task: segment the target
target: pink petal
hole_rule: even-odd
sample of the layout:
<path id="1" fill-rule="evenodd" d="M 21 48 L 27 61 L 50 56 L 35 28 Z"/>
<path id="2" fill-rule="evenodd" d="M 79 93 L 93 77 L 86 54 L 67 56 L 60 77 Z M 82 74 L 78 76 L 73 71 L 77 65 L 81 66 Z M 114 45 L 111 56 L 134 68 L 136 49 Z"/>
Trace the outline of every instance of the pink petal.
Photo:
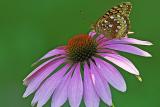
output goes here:
<path id="1" fill-rule="evenodd" d="M 24 97 L 26 97 L 33 93 L 39 86 L 43 81 L 44 79 L 48 77 L 50 73 L 51 73 L 59 66 L 65 62 L 65 59 L 61 59 L 57 60 L 52 60 L 48 61 L 47 65 L 45 62 L 46 65 L 43 64 L 34 71 L 33 70 L 34 74 L 35 75 L 31 75 L 24 81 L 28 81 L 29 80 L 27 88 L 23 96 Z"/>
<path id="2" fill-rule="evenodd" d="M 97 36 L 96 41 L 100 43 L 100 41 L 104 39 L 105 37 L 105 36 L 101 34 Z"/>
<path id="3" fill-rule="evenodd" d="M 40 87 L 36 93 L 32 101 L 32 105 L 35 105 L 38 101 L 37 107 L 42 107 L 49 99 L 53 93 L 55 89 L 59 84 L 63 78 L 63 76 L 66 72 L 70 65 L 68 64 L 66 65 L 61 69 L 54 74 L 45 81 Z"/>
<path id="4" fill-rule="evenodd" d="M 113 50 L 107 49 L 103 48 L 105 49 L 98 49 L 97 52 L 100 53 L 108 53 L 119 54 L 117 52 Z"/>
<path id="5" fill-rule="evenodd" d="M 134 46 L 121 44 L 114 44 L 110 45 L 107 45 L 102 48 L 107 48 L 116 50 L 130 53 L 137 55 L 148 57 L 151 57 L 151 55 L 147 52 L 140 49 Z"/>
<path id="6" fill-rule="evenodd" d="M 102 56 L 106 59 L 117 65 L 123 69 L 129 72 L 130 73 L 137 75 L 139 75 L 139 71 L 137 69 L 133 64 L 133 63 L 126 58 L 117 54 L 99 54 Z"/>
<path id="7" fill-rule="evenodd" d="M 145 45 L 152 45 L 152 43 L 148 41 L 144 41 L 132 38 L 124 38 L 120 39 L 115 39 L 107 41 L 106 40 L 106 44 L 132 44 Z"/>
<path id="8" fill-rule="evenodd" d="M 56 57 L 54 58 L 53 58 L 45 62 L 39 66 L 34 70 L 23 80 L 25 86 L 26 85 L 27 86 L 30 82 L 31 80 L 32 82 L 33 78 L 41 72 L 41 69 L 43 69 L 47 66 L 52 62 L 52 64 L 55 60 L 55 62 L 62 57 Z"/>
<path id="9" fill-rule="evenodd" d="M 103 34 L 100 34 L 96 39 L 96 40 L 100 46 L 103 42 L 109 41 L 108 40 L 110 39 L 106 38 Z"/>
<path id="10" fill-rule="evenodd" d="M 97 70 L 98 70 L 100 75 L 106 79 L 104 80 L 108 80 L 106 82 L 108 81 L 113 87 L 120 91 L 125 92 L 126 90 L 126 85 L 125 81 L 120 73 L 115 67 L 110 64 L 106 62 L 101 59 L 97 58 L 94 58 L 97 63 L 96 62 L 97 66 Z"/>
<path id="11" fill-rule="evenodd" d="M 112 106 L 112 99 L 109 84 L 108 86 L 108 82 L 104 81 L 104 79 L 100 76 L 100 72 L 102 72 L 97 68 L 99 67 L 95 66 L 92 62 L 91 65 L 91 72 L 94 76 L 95 78 L 95 82 L 93 82 L 93 84 L 97 93 L 102 100 L 107 104 L 110 106 Z M 114 77 L 112 75 L 108 75 L 111 73 L 107 74 L 107 75 L 112 76 L 112 77 L 109 78 L 116 79 L 118 78 L 112 78 Z M 108 73 L 107 71 L 103 69 L 104 71 Z M 117 85 L 119 83 L 118 81 Z"/>
<path id="12" fill-rule="evenodd" d="M 90 37 L 94 37 L 96 34 L 96 32 L 92 31 L 88 33 L 90 34 L 89 35 Z"/>
<path id="13" fill-rule="evenodd" d="M 38 62 L 44 59 L 58 55 L 65 55 L 66 54 L 65 47 L 66 46 L 62 46 L 60 47 L 59 47 L 50 51 L 37 61 Z"/>
<path id="14" fill-rule="evenodd" d="M 68 89 L 68 96 L 69 102 L 71 107 L 79 107 L 82 97 L 83 93 L 83 86 L 80 70 L 80 64 L 78 64 L 70 81 Z"/>
<path id="15" fill-rule="evenodd" d="M 104 40 L 106 42 L 108 40 L 103 34 L 99 34 L 101 35 L 96 36 L 96 40 L 100 45 Z M 89 33 L 89 37 L 90 36 L 93 38 L 96 34 L 96 32 L 93 32 L 93 31 Z"/>
<path id="16" fill-rule="evenodd" d="M 52 100 L 51 107 L 60 107 L 66 102 L 67 98 L 67 91 L 70 79 L 71 79 L 71 75 L 73 71 L 74 73 L 75 66 L 72 66 L 71 70 L 67 73 L 60 84 L 56 89 L 53 95 Z"/>
<path id="17" fill-rule="evenodd" d="M 86 107 L 99 107 L 99 104 L 100 100 L 96 93 L 96 91 L 95 91 L 93 86 L 90 72 L 91 72 L 86 63 L 84 66 L 84 100 Z"/>
<path id="18" fill-rule="evenodd" d="M 100 48 L 104 47 L 102 46 L 107 46 L 108 45 L 107 42 L 109 40 L 101 40 L 101 42 L 99 42 L 97 47 Z"/>

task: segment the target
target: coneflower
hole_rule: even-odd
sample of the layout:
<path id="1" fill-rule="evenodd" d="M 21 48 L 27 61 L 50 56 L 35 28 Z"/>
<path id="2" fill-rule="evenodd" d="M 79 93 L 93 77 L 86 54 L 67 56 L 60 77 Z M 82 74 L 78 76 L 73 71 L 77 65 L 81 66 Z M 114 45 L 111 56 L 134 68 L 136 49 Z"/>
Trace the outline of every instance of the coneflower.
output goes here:
<path id="1" fill-rule="evenodd" d="M 136 76 L 140 79 L 139 72 L 132 62 L 126 58 L 120 55 L 117 51 L 120 51 L 146 57 L 152 57 L 149 53 L 142 50 L 134 46 L 130 46 L 133 44 L 142 45 L 152 45 L 152 43 L 145 41 L 138 40 L 133 38 L 129 38 L 125 37 L 120 39 L 109 39 L 102 35 L 97 36 L 95 32 L 91 32 L 88 34 L 83 34 L 77 35 L 70 39 L 67 45 L 52 50 L 42 57 L 38 62 L 42 60 L 47 59 L 48 60 L 39 66 L 30 74 L 24 79 L 24 83 L 27 87 L 23 97 L 26 97 L 35 92 L 34 99 L 33 97 L 32 104 L 33 106 L 37 104 L 37 107 L 41 107 L 51 98 L 52 100 L 51 107 L 60 107 L 68 100 L 71 107 L 79 107 L 82 99 L 84 100 L 86 107 L 99 107 L 100 99 L 109 106 L 113 105 L 112 101 L 112 97 L 109 84 L 121 92 L 126 92 L 126 85 L 125 81 L 120 73 L 113 65 L 108 62 L 111 62 L 120 67 L 130 73 Z M 60 69 L 56 70 L 61 66 Z"/>

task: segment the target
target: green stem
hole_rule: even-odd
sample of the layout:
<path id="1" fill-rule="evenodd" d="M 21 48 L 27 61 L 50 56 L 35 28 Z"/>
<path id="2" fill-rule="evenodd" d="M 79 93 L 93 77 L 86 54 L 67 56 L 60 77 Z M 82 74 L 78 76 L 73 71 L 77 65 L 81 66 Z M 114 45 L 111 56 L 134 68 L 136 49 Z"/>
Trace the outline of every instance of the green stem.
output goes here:
<path id="1" fill-rule="evenodd" d="M 112 102 L 112 107 L 116 107 L 115 106 Z"/>

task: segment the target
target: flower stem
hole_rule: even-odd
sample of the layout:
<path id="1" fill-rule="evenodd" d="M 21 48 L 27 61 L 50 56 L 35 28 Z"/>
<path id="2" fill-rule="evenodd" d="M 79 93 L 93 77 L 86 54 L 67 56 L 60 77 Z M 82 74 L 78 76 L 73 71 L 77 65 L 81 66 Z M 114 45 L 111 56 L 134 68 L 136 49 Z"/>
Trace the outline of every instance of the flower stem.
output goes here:
<path id="1" fill-rule="evenodd" d="M 114 103 L 113 102 L 111 107 L 115 107 Z"/>

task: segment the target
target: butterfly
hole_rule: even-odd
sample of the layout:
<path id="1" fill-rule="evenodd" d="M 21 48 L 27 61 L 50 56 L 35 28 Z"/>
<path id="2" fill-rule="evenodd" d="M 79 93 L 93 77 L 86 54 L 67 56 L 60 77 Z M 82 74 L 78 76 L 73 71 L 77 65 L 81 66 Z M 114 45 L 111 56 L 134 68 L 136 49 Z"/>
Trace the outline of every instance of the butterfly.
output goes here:
<path id="1" fill-rule="evenodd" d="M 103 34 L 108 37 L 113 38 L 120 38 L 124 37 L 128 34 L 132 34 L 134 32 L 130 32 L 130 24 L 129 15 L 131 11 L 132 7 L 132 4 L 129 2 L 123 2 L 123 3 L 116 6 L 107 11 L 92 27 L 93 30 L 98 33 Z"/>

